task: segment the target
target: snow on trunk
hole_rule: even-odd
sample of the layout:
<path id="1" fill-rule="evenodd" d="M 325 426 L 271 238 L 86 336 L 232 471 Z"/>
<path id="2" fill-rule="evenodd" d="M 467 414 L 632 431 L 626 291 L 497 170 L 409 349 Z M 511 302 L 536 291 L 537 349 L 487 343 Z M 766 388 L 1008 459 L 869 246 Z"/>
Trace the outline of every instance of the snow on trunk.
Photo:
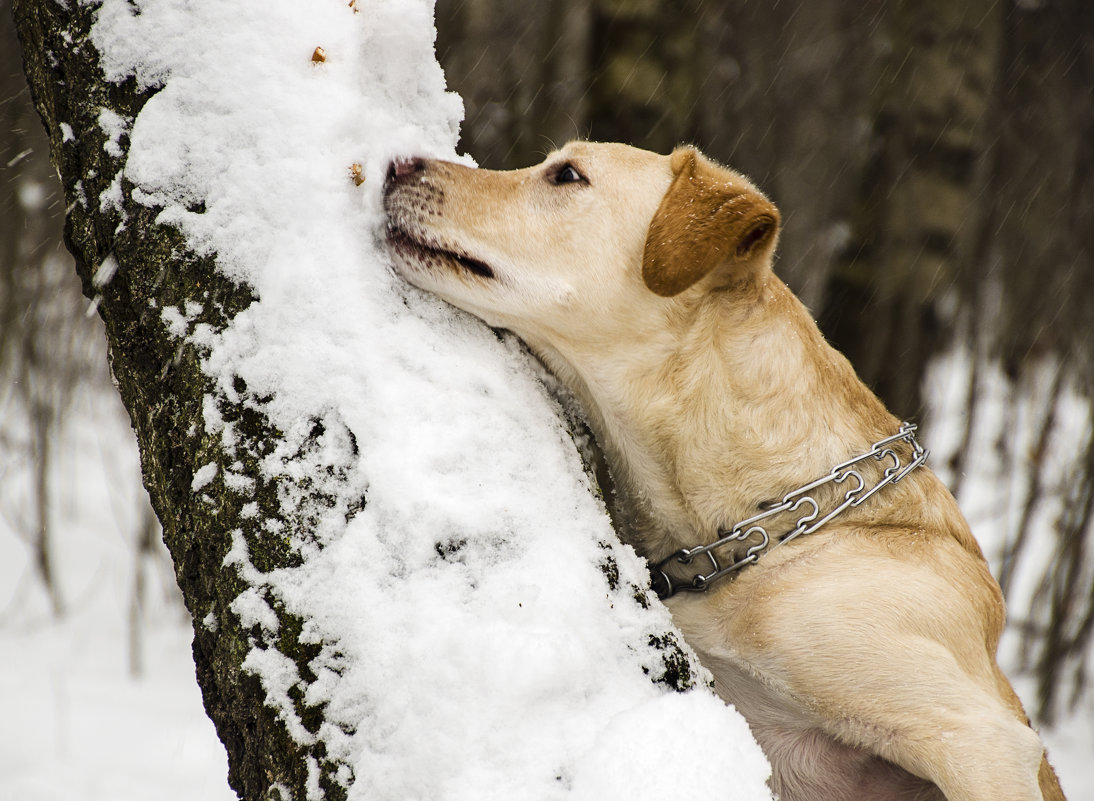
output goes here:
<path id="1" fill-rule="evenodd" d="M 228 558 L 249 586 L 231 607 L 244 625 L 276 630 L 278 619 L 269 597 L 306 622 L 302 636 L 320 646 L 306 690 L 308 707 L 325 709 L 319 729 L 300 720 L 290 694 L 300 683 L 297 666 L 274 649 L 255 646 L 245 660 L 297 742 L 323 741 L 353 799 L 660 798 L 681 793 L 733 799 L 765 799 L 768 767 L 740 717 L 710 694 L 694 657 L 677 649 L 667 610 L 646 594 L 642 561 L 617 542 L 553 403 L 521 350 L 477 321 L 405 285 L 393 275 L 381 247 L 380 191 L 389 160 L 404 153 L 454 158 L 462 104 L 445 87 L 433 50 L 432 5 L 427 0 L 191 1 L 184 0 L 105 0 L 92 36 L 110 78 L 159 88 L 134 120 L 111 115 L 99 119 L 111 142 L 131 138 L 125 175 L 198 252 L 217 254 L 218 270 L 252 287 L 258 299 L 218 335 L 195 321 L 200 307 L 159 309 L 165 326 L 207 354 L 202 367 L 228 398 L 241 379 L 285 437 L 263 462 L 270 475 L 297 471 L 339 500 L 311 532 L 284 532 L 303 563 L 264 574 L 252 564 L 240 535 Z M 227 457 L 200 470 L 192 489 L 200 495 L 214 479 L 235 493 L 251 487 Z M 209 399 L 204 424 L 231 452 L 236 434 Z M 323 453 L 313 464 L 341 466 L 309 475 L 308 449 Z"/>

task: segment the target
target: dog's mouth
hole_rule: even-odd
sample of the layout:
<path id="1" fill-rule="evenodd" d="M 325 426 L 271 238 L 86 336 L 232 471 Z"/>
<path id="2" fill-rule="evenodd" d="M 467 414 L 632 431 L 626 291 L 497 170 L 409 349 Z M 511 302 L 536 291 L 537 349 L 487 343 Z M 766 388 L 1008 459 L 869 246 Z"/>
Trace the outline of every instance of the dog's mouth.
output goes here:
<path id="1" fill-rule="evenodd" d="M 426 264 L 440 262 L 454 264 L 462 270 L 466 272 L 484 279 L 495 279 L 495 272 L 491 266 L 480 260 L 463 253 L 446 249 L 438 245 L 428 244 L 414 237 L 398 226 L 389 223 L 387 234 L 387 241 L 394 252 L 404 259 L 410 259 Z"/>

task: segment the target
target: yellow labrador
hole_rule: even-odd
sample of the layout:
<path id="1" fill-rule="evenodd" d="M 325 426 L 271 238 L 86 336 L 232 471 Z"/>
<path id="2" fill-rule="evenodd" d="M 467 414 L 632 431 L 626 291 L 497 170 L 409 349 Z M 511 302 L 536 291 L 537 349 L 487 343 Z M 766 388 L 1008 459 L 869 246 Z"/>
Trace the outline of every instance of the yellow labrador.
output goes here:
<path id="1" fill-rule="evenodd" d="M 580 398 L 607 458 L 616 487 L 620 535 L 650 561 L 656 587 L 685 637 L 715 677 L 715 690 L 745 716 L 773 766 L 772 789 L 784 801 L 934 799 L 953 801 L 1058 801 L 1064 795 L 1020 703 L 994 659 L 1004 615 L 1001 594 L 953 498 L 926 466 L 912 426 L 898 422 L 858 379 L 849 363 L 826 343 L 808 312 L 771 270 L 780 214 L 748 180 L 684 147 L 665 157 L 622 145 L 576 142 L 529 169 L 501 173 L 417 158 L 394 162 L 384 189 L 389 245 L 399 272 L 410 282 L 521 337 Z"/>

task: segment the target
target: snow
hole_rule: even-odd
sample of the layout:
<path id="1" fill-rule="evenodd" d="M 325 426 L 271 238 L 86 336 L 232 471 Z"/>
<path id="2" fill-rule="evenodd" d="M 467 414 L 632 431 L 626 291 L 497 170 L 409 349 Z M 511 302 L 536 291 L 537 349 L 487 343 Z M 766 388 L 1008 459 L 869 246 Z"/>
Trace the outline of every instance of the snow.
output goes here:
<path id="1" fill-rule="evenodd" d="M 119 115 L 115 112 L 107 108 L 103 108 L 100 113 L 99 120 L 99 125 L 109 138 L 104 148 L 108 154 L 119 159 L 124 153 L 120 143 L 120 137 L 127 133 L 131 121 Z"/>
<path id="2" fill-rule="evenodd" d="M 159 219 L 178 226 L 196 251 L 215 254 L 222 273 L 250 285 L 259 299 L 220 333 L 196 324 L 196 308 L 161 310 L 165 330 L 196 347 L 215 390 L 204 402 L 206 432 L 221 437 L 222 456 L 198 469 L 191 488 L 201 497 L 251 489 L 234 468 L 242 446 L 217 409 L 218 398 L 236 401 L 242 381 L 284 438 L 261 464 L 268 475 L 313 482 L 335 501 L 333 509 L 314 509 L 314 529 L 290 533 L 304 565 L 265 574 L 255 568 L 239 531 L 227 560 L 250 586 L 230 606 L 242 623 L 276 631 L 275 602 L 305 621 L 303 639 L 320 645 L 306 685 L 295 664 L 258 638 L 245 658 L 292 737 L 304 744 L 320 739 L 356 798 L 658 798 L 670 789 L 744 800 L 767 798 L 767 764 L 739 715 L 713 696 L 692 656 L 698 688 L 681 694 L 654 680 L 665 672 L 665 651 L 653 645 L 673 631 L 666 609 L 635 591 L 645 580 L 644 567 L 631 550 L 617 543 L 553 402 L 520 346 L 395 278 L 380 245 L 380 192 L 387 166 L 395 155 L 415 153 L 453 158 L 462 108 L 435 61 L 431 5 L 423 0 L 272 2 L 265 3 L 107 0 L 91 35 L 109 77 L 159 88 L 134 120 L 100 114 L 112 152 L 129 136 L 124 174 L 139 201 L 163 208 Z M 295 687 L 326 712 L 318 733 L 305 728 L 289 695 Z M 279 499 L 286 513 L 299 512 L 309 501 L 289 480 Z M 118 178 L 99 204 L 118 203 Z M 612 560 L 620 580 L 610 587 L 604 566 Z M 707 766 L 702 772 L 667 770 L 697 763 Z M 361 164 L 362 186 L 351 179 L 352 164 Z M 311 61 L 317 45 L 326 52 L 325 62 Z M 314 763 L 310 798 L 318 794 Z"/>
<path id="3" fill-rule="evenodd" d="M 1039 417 L 1056 371 L 1067 373 L 1067 367 L 1050 357 L 1035 366 L 1036 376 L 1017 391 L 1010 386 L 1000 363 L 981 362 L 981 384 L 976 401 L 977 415 L 969 440 L 965 474 L 958 500 L 996 576 L 1001 575 L 1004 554 L 1022 510 L 1039 427 Z M 1030 619 L 1029 610 L 1036 585 L 1055 549 L 1054 521 L 1069 499 L 1060 488 L 1068 485 L 1063 480 L 1094 430 L 1091 403 L 1066 378 L 1057 407 L 1057 418 L 1041 459 L 1045 490 L 1030 524 L 1031 542 L 1027 544 L 1007 594 L 1008 626 L 999 646 L 1000 661 L 1029 712 L 1036 709 L 1037 688 L 1033 678 L 1024 672 L 1017 628 Z M 960 344 L 934 362 L 925 381 L 925 395 L 930 399 L 927 428 L 930 432 L 931 464 L 947 484 L 954 485 L 948 464 L 960 445 L 965 416 L 968 377 L 975 355 Z M 1057 726 L 1040 732 L 1069 801 L 1094 801 L 1094 772 L 1089 769 L 1094 749 L 1094 695 L 1088 691 L 1078 703 L 1072 704 Z M 1004 437 L 1012 443 L 1011 454 L 1020 454 L 1016 462 L 1001 456 L 999 442 Z"/>
<path id="4" fill-rule="evenodd" d="M 274 398 L 263 409 L 286 436 L 264 465 L 268 473 L 319 477 L 335 466 L 328 488 L 343 504 L 295 543 L 307 558 L 301 568 L 264 574 L 255 568 L 238 531 L 227 559 L 250 585 L 231 606 L 242 623 L 276 631 L 271 598 L 307 620 L 303 637 L 322 646 L 305 693 L 310 704 L 326 703 L 326 724 L 314 735 L 299 722 L 287 691 L 300 680 L 296 666 L 256 641 L 245 662 L 300 742 L 318 738 L 356 774 L 350 798 L 659 798 L 682 793 L 745 801 L 767 798 L 765 763 L 741 718 L 702 687 L 679 694 L 649 680 L 664 668 L 649 639 L 672 630 L 666 610 L 654 600 L 646 610 L 632 596 L 645 568 L 613 535 L 551 400 L 519 345 L 395 279 L 378 247 L 380 185 L 391 157 L 414 153 L 453 158 L 461 108 L 434 59 L 431 5 L 424 0 L 322 0 L 268 3 L 105 0 L 93 36 L 109 75 L 163 87 L 134 120 L 99 117 L 114 146 L 131 137 L 125 175 L 200 251 L 217 253 L 224 274 L 249 283 L 260 299 L 222 333 L 196 323 L 198 307 L 161 309 L 165 329 L 200 348 L 206 370 L 224 397 L 233 397 L 238 376 L 255 395 Z M 0 521 L 0 680 L 8 689 L 0 738 L 0 799 L 229 799 L 224 754 L 200 708 L 184 623 L 165 599 L 145 604 L 144 673 L 131 679 L 123 657 L 139 499 L 117 494 L 137 483 L 132 443 L 119 449 L 124 423 L 86 408 L 70 418 L 77 457 L 57 486 L 76 486 L 77 495 L 57 501 L 61 582 L 72 602 L 63 622 L 49 622 L 24 544 Z M 1048 740 L 1072 801 L 1094 797 L 1084 778 L 1092 747 L 1089 723 L 1082 715 Z M 198 470 L 194 492 L 249 492 L 235 471 L 237 438 L 209 396 L 202 425 L 222 438 L 223 458 Z M 619 586 L 612 590 L 601 568 L 610 556 L 619 569 Z M 152 573 L 165 593 L 171 574 L 161 561 Z M 363 495 L 368 503 L 346 524 L 344 509 Z M 324 433 L 299 458 L 318 418 Z M 354 163 L 362 164 L 363 186 L 350 179 Z M 310 60 L 317 45 L 327 53 L 322 64 Z M 99 271 L 109 281 L 117 262 Z"/>
<path id="5" fill-rule="evenodd" d="M 31 551 L 16 532 L 17 510 L 28 506 L 30 474 L 12 458 L 19 448 L 4 453 L 0 491 L 0 685 L 3 689 L 4 722 L 0 729 L 0 801 L 57 801 L 76 797 L 93 801 L 134 801 L 141 799 L 228 801 L 235 797 L 226 784 L 227 759 L 210 720 L 204 715 L 191 656 L 189 623 L 179 601 L 165 549 L 143 563 L 146 590 L 141 607 L 140 643 L 130 643 L 128 622 L 134 587 L 134 541 L 147 505 L 140 479 L 135 442 L 117 396 L 82 393 L 67 415 L 52 465 L 53 500 L 50 515 L 56 539 L 52 553 L 67 614 L 60 622 L 51 618 L 48 600 L 35 573 Z M 19 438 L 28 428 L 10 400 L 0 397 L 2 435 Z M 139 675 L 133 675 L 132 662 L 140 663 Z"/>
<path id="6" fill-rule="evenodd" d="M 197 492 L 212 482 L 218 471 L 219 467 L 214 461 L 199 468 L 195 473 L 191 483 L 191 490 Z"/>
<path id="7" fill-rule="evenodd" d="M 117 269 L 118 265 L 116 259 L 111 255 L 102 261 L 100 265 L 96 268 L 92 277 L 92 282 L 96 289 L 101 289 L 109 284 Z"/>

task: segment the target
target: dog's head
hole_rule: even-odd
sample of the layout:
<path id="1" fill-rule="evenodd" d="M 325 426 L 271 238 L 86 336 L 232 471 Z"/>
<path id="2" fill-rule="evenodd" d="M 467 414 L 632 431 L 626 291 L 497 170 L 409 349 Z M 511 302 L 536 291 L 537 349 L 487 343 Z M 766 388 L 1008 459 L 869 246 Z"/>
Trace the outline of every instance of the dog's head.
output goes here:
<path id="1" fill-rule="evenodd" d="M 548 156 L 542 164 L 522 170 L 498 172 L 421 159 L 398 160 L 390 168 L 384 192 L 389 242 L 397 268 L 406 279 L 499 327 L 509 328 L 534 344 L 542 343 L 567 352 L 566 341 L 593 343 L 627 341 L 664 324 L 664 319 L 712 292 L 751 285 L 769 269 L 780 220 L 776 208 L 743 176 L 712 163 L 690 146 L 662 156 L 623 145 L 575 142 Z"/>

